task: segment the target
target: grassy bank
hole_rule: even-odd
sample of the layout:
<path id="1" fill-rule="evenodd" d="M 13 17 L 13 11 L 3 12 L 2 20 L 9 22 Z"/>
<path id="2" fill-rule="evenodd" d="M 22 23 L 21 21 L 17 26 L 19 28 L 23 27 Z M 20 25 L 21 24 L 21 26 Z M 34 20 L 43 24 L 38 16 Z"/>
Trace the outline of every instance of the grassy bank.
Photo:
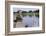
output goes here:
<path id="1" fill-rule="evenodd" d="M 28 16 L 26 15 L 31 16 L 35 16 L 33 15 L 38 16 L 39 16 L 39 13 L 22 13 L 23 16 Z"/>

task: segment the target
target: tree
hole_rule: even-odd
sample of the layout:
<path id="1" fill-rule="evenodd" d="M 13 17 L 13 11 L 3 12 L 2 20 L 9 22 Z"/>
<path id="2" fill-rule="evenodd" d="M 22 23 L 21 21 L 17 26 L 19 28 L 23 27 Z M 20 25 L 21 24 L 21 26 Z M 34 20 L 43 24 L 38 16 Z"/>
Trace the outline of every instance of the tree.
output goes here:
<path id="1" fill-rule="evenodd" d="M 22 11 L 22 13 L 27 13 L 27 11 Z"/>
<path id="2" fill-rule="evenodd" d="M 14 15 L 16 12 L 13 12 Z"/>
<path id="3" fill-rule="evenodd" d="M 33 12 L 38 13 L 39 13 L 39 10 L 36 10 Z"/>
<path id="4" fill-rule="evenodd" d="M 31 11 L 30 9 L 29 13 L 33 12 Z"/>
<path id="5" fill-rule="evenodd" d="M 19 10 L 16 12 L 19 13 L 21 11 Z"/>

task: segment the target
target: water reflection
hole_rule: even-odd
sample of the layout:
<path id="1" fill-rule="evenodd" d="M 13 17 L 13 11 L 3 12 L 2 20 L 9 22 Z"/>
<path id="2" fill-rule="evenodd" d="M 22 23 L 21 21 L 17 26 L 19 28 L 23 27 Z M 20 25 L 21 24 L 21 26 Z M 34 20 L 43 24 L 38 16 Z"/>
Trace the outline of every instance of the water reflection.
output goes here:
<path id="1" fill-rule="evenodd" d="M 15 20 L 14 23 L 15 25 L 14 25 L 15 27 L 22 27 L 23 26 L 23 27 L 38 27 L 39 26 L 39 13 L 22 13 L 22 15 L 21 14 L 18 14 L 16 13 L 16 14 L 14 14 L 14 19 Z M 21 23 L 17 25 L 18 21 Z M 16 25 L 17 25 L 17 26 Z"/>
<path id="2" fill-rule="evenodd" d="M 23 17 L 22 23 L 23 21 L 24 25 L 28 25 L 28 27 L 33 27 L 31 26 L 38 27 L 39 25 L 39 17 L 33 16 L 29 17 L 31 16 L 27 16 Z"/>

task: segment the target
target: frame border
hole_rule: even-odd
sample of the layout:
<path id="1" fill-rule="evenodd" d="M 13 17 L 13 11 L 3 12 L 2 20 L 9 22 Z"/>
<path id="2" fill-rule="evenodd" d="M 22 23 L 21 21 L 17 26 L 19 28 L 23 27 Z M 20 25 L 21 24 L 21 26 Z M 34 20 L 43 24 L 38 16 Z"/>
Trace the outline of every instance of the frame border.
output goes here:
<path id="1" fill-rule="evenodd" d="M 30 2 L 26 2 L 14 1 L 5 1 L 5 34 L 6 36 L 11 35 L 15 35 L 28 34 L 33 34 L 44 33 L 45 31 L 45 3 L 40 3 Z M 21 4 L 22 4 L 26 5 L 24 4 L 29 5 L 35 5 L 39 6 L 42 5 L 42 30 L 38 31 L 26 31 L 22 32 L 24 31 L 20 32 L 12 32 L 8 31 L 10 30 L 10 24 L 9 26 L 10 21 L 8 20 L 10 20 L 10 16 L 8 15 L 10 15 L 9 11 L 10 9 L 9 5 L 12 4 L 16 4 L 14 3 L 18 4 L 16 3 Z"/>

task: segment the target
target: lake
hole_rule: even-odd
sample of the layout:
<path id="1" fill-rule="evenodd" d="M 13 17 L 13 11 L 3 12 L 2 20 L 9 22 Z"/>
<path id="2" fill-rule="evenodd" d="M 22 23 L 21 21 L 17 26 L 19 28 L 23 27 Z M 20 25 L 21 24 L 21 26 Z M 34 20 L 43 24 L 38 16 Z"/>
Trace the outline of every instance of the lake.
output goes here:
<path id="1" fill-rule="evenodd" d="M 39 25 L 39 17 L 33 16 L 26 16 L 21 19 L 23 19 L 22 22 L 24 25 L 28 25 L 28 27 L 38 27 Z"/>

